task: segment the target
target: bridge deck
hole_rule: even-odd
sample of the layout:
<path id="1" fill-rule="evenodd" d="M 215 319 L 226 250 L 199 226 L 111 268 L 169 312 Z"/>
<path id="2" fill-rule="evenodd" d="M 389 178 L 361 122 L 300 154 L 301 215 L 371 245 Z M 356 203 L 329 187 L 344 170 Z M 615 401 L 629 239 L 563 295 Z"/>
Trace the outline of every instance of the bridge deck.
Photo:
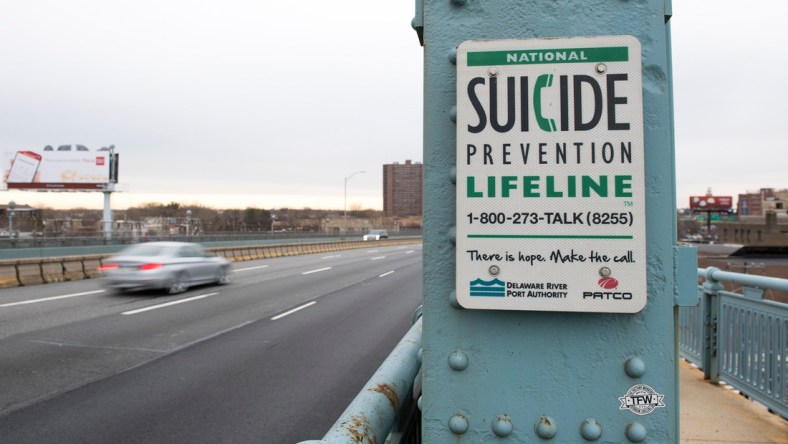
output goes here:
<path id="1" fill-rule="evenodd" d="M 788 420 L 769 413 L 766 408 L 745 398 L 737 393 L 722 386 L 716 386 L 703 379 L 703 372 L 681 359 L 680 368 L 680 383 L 681 433 L 681 444 L 738 443 L 754 444 L 759 443 L 788 443 Z"/>

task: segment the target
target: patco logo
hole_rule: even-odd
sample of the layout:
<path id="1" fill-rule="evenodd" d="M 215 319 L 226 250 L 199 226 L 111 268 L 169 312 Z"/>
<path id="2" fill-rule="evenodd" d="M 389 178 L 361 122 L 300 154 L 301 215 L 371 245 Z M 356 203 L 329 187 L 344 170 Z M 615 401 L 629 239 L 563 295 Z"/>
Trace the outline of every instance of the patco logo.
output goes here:
<path id="1" fill-rule="evenodd" d="M 628 292 L 598 291 L 585 291 L 583 294 L 583 299 L 616 300 L 631 300 L 633 297 L 632 293 Z M 608 267 L 602 267 L 599 271 L 600 278 L 597 282 L 598 286 L 606 290 L 616 290 L 620 282 L 612 276 L 612 270 Z"/>
<path id="2" fill-rule="evenodd" d="M 612 277 L 612 270 L 608 267 L 603 267 L 599 271 L 599 275 L 602 277 L 598 280 L 598 284 L 601 288 L 609 290 L 617 288 L 618 284 L 618 280 Z"/>

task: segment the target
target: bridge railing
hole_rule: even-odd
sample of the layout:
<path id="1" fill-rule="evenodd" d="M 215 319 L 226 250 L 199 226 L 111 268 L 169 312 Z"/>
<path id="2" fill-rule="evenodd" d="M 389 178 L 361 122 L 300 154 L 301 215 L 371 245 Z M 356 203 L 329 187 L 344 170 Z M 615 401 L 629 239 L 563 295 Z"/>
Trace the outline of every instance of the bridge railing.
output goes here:
<path id="1" fill-rule="evenodd" d="M 700 303 L 695 307 L 682 307 L 679 311 L 680 337 L 680 355 L 704 370 L 705 377 L 715 383 L 722 381 L 734 387 L 744 395 L 757 401 L 784 418 L 788 419 L 788 304 L 761 299 L 765 290 L 788 291 L 788 280 L 721 271 L 713 266 L 706 269 L 698 269 L 698 276 L 705 281 L 699 287 Z M 725 290 L 723 285 L 726 281 L 740 286 L 741 293 Z"/>
<path id="2" fill-rule="evenodd" d="M 41 237 L 0 238 L 0 260 L 44 258 L 68 256 L 75 256 L 92 254 L 96 255 L 113 253 L 131 244 L 158 241 L 175 241 L 199 243 L 206 247 L 231 247 L 251 245 L 293 244 L 306 243 L 331 242 L 362 240 L 363 233 L 316 233 L 294 232 L 251 232 L 247 233 L 202 233 L 191 235 L 141 236 L 116 236 L 109 239 L 97 236 Z M 390 232 L 390 239 L 420 238 L 422 233 L 418 230 Z"/>
<path id="3" fill-rule="evenodd" d="M 770 411 L 788 419 L 788 304 L 761 299 L 764 290 L 788 291 L 788 280 L 726 272 L 711 267 L 707 269 L 698 269 L 698 276 L 705 281 L 698 287 L 699 303 L 693 307 L 680 307 L 679 312 L 680 355 L 703 369 L 707 379 L 715 383 L 722 381 L 736 388 L 743 394 L 765 405 Z M 346 444 L 366 442 L 385 442 L 393 444 L 420 443 L 418 411 L 412 401 L 418 398 L 420 391 L 420 359 L 421 329 L 420 312 L 417 311 L 415 324 L 321 441 L 304 441 L 299 444 Z M 741 294 L 724 290 L 723 281 L 743 285 Z"/>
<path id="4" fill-rule="evenodd" d="M 94 278 L 98 274 L 97 270 L 104 259 L 113 253 L 108 252 L 99 254 L 76 254 L 65 256 L 0 260 L 0 288 Z M 353 249 L 416 243 L 421 242 L 420 238 L 399 237 L 376 241 L 349 240 L 343 241 L 283 243 L 263 244 L 252 240 L 249 244 L 242 244 L 231 246 L 206 246 L 208 250 L 233 262 L 273 258 L 275 257 L 322 253 Z M 116 251 L 122 247 L 118 246 Z"/>
<path id="5" fill-rule="evenodd" d="M 420 443 L 420 417 L 417 402 L 420 396 L 422 326 L 421 306 L 414 315 L 414 323 L 410 329 L 323 438 L 316 441 L 304 441 L 299 444 L 339 444 L 372 443 L 403 444 Z"/>

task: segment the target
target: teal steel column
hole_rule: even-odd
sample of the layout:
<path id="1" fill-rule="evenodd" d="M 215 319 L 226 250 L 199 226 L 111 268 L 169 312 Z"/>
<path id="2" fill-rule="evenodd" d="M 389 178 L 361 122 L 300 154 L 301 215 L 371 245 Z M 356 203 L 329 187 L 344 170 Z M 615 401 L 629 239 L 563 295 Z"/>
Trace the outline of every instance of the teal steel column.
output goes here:
<path id="1" fill-rule="evenodd" d="M 675 312 L 674 246 L 675 236 L 674 158 L 669 35 L 670 0 L 416 0 L 416 15 L 413 24 L 424 48 L 424 269 L 422 438 L 425 443 L 545 442 L 639 442 L 662 443 L 679 442 L 679 412 Z M 641 41 L 646 199 L 647 302 L 644 310 L 633 314 L 480 310 L 460 308 L 455 294 L 456 102 L 457 46 L 468 40 L 630 35 Z M 622 407 L 627 401 L 660 404 L 648 413 Z M 641 391 L 646 385 L 654 392 Z"/>

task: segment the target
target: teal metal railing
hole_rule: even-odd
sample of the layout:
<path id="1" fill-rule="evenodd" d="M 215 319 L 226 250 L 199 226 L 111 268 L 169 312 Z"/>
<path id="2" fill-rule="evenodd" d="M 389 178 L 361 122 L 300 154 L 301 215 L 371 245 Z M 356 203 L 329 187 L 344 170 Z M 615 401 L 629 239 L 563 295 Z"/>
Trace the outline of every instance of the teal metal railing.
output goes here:
<path id="1" fill-rule="evenodd" d="M 300 444 L 339 444 L 372 443 L 404 444 L 411 442 L 420 442 L 417 431 L 420 419 L 416 405 L 420 392 L 421 346 L 422 333 L 421 308 L 414 315 L 415 320 L 411 328 L 324 437 L 317 441 L 305 441 Z"/>
<path id="2" fill-rule="evenodd" d="M 699 303 L 694 307 L 679 307 L 680 355 L 701 368 L 708 379 L 715 383 L 723 381 L 737 389 L 744 395 L 765 405 L 770 411 L 788 419 L 788 304 L 765 300 L 761 296 L 765 290 L 788 291 L 788 280 L 726 272 L 711 267 L 707 269 L 698 269 L 698 276 L 705 281 L 698 287 Z M 414 402 L 420 395 L 421 349 L 421 309 L 414 316 L 414 325 L 322 440 L 306 441 L 299 444 L 341 444 L 383 442 L 391 444 L 420 443 L 419 410 Z M 724 281 L 744 286 L 739 293 L 724 290 Z"/>
<path id="3" fill-rule="evenodd" d="M 680 307 L 679 312 L 680 338 L 680 355 L 704 370 L 705 377 L 715 383 L 723 381 L 788 420 L 788 304 L 761 299 L 765 290 L 775 290 L 788 292 L 788 280 L 722 271 L 713 267 L 698 270 L 698 276 L 705 280 L 698 290 L 701 297 L 697 307 Z M 724 290 L 724 282 L 740 285 L 741 293 Z"/>

